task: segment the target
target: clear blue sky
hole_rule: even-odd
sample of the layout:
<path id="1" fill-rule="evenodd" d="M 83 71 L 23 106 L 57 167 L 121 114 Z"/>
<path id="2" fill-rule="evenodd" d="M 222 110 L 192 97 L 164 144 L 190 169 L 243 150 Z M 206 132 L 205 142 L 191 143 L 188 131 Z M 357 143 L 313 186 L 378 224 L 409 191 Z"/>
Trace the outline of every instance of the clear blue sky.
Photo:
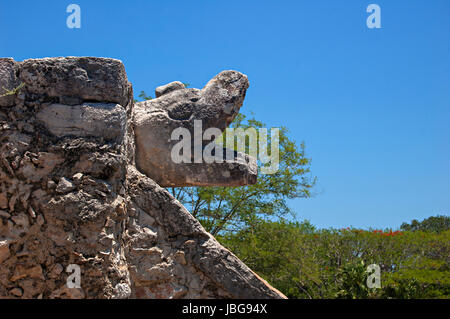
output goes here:
<path id="1" fill-rule="evenodd" d="M 318 227 L 397 227 L 404 221 L 450 212 L 450 0 L 429 0 L 263 1 L 214 1 L 149 1 L 60 0 L 20 1 L 0 0 L 0 55 L 18 60 L 51 56 L 101 56 L 122 59 L 136 93 L 143 89 L 151 94 L 156 86 L 175 80 L 189 82 L 192 87 L 202 87 L 212 76 L 225 69 L 236 69 L 248 75 L 251 84 L 242 112 L 253 111 L 258 118 L 272 127 L 283 125 L 290 128 L 292 138 L 306 143 L 308 155 L 312 158 L 312 171 L 319 179 L 316 198 L 290 202 L 300 217 L 308 219 Z M 80 4 L 82 11 L 82 27 L 78 30 L 66 28 L 66 7 L 72 3 Z M 371 2 L 381 6 L 381 29 L 367 29 L 366 24 L 366 8 Z"/>

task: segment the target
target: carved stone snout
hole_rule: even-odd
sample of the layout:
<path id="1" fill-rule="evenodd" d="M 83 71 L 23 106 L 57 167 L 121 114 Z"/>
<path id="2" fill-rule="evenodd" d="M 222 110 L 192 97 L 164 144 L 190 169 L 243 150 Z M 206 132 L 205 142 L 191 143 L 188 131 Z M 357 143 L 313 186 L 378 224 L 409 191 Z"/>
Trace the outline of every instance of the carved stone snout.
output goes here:
<path id="1" fill-rule="evenodd" d="M 217 75 L 202 89 L 186 89 L 181 82 L 173 82 L 156 89 L 156 99 L 137 103 L 134 108 L 133 115 L 133 122 L 136 145 L 136 164 L 138 169 L 164 187 L 193 186 L 237 186 L 256 183 L 257 168 L 256 159 L 238 152 L 227 152 L 234 155 L 225 159 L 227 151 L 213 154 L 214 162 L 199 159 L 198 155 L 202 156 L 205 149 L 217 136 L 209 136 L 205 139 L 204 133 L 207 129 L 216 128 L 216 132 L 223 132 L 239 112 L 249 85 L 247 77 L 243 74 L 235 71 L 224 71 Z M 174 158 L 173 148 L 182 140 L 173 139 L 175 130 L 190 133 L 181 137 L 190 139 L 189 155 L 181 163 Z"/>

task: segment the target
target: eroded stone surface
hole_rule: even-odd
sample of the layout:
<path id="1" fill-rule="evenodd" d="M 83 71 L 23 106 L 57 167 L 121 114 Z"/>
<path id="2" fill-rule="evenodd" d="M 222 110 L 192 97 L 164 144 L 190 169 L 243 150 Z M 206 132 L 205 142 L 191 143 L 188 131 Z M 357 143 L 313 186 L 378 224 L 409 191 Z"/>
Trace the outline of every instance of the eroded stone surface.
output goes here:
<path id="1" fill-rule="evenodd" d="M 14 95 L 5 95 L 7 92 L 12 90 L 18 86 L 16 75 L 16 64 L 14 60 L 9 58 L 2 58 L 0 61 L 0 106 L 10 106 L 14 105 L 14 101 L 15 97 Z"/>
<path id="2" fill-rule="evenodd" d="M 191 150 L 191 160 L 187 163 L 179 163 L 173 160 L 172 151 L 179 140 L 172 140 L 172 133 L 179 128 L 188 130 L 190 134 L 192 147 L 194 147 L 196 138 L 202 143 L 201 152 L 203 157 L 203 150 L 211 141 L 203 141 L 203 136 L 198 134 L 210 128 L 216 128 L 221 132 L 229 125 L 238 113 L 245 97 L 246 91 L 249 85 L 247 77 L 241 73 L 234 71 L 224 71 L 213 78 L 202 90 L 194 89 L 183 89 L 180 82 L 174 82 L 160 88 L 160 92 L 165 92 L 159 98 L 143 102 L 137 103 L 133 113 L 133 122 L 136 144 L 136 164 L 138 168 L 162 186 L 236 186 L 256 183 L 257 170 L 256 160 L 244 154 L 236 153 L 231 161 L 225 161 L 223 156 L 221 163 L 215 162 L 205 165 L 204 159 L 199 163 L 194 159 L 195 151 Z M 202 124 L 200 130 L 195 129 L 195 121 Z"/>
<path id="3" fill-rule="evenodd" d="M 21 81 L 26 81 L 26 86 L 12 101 L 0 105 L 0 298 L 278 298 L 284 296 L 263 281 L 230 252 L 221 246 L 180 203 L 152 179 L 136 169 L 134 158 L 134 135 L 131 116 L 133 105 L 122 63 L 116 60 L 92 58 L 56 58 L 19 62 L 0 60 L 0 73 L 5 75 L 12 64 Z M 81 272 L 81 288 L 68 288 L 66 267 L 74 264 L 79 265 Z M 217 104 L 213 95 L 220 93 L 212 89 L 203 98 Z M 161 98 L 182 93 L 183 89 L 164 94 Z M 229 93 L 237 99 L 242 98 L 242 93 Z"/>
<path id="4" fill-rule="evenodd" d="M 152 229 L 158 229 L 171 239 L 166 249 L 149 251 L 139 251 L 143 256 L 139 265 L 153 264 L 155 260 L 159 263 L 157 267 L 150 269 L 145 278 L 139 278 L 138 282 L 144 282 L 149 281 L 154 283 L 171 281 L 167 275 L 171 273 L 176 280 L 178 287 L 183 287 L 187 289 L 185 298 L 222 298 L 279 298 L 284 296 L 261 279 L 254 273 L 233 254 L 218 243 L 211 235 L 207 233 L 196 219 L 168 192 L 146 176 L 138 172 L 134 167 L 130 166 L 128 170 L 127 183 L 130 190 L 129 194 L 136 212 L 142 213 L 147 212 L 155 219 Z M 133 249 L 131 252 L 134 259 L 139 253 Z M 214 287 L 214 291 L 209 291 L 206 287 Z M 157 236 L 152 240 L 159 240 Z"/>
<path id="5" fill-rule="evenodd" d="M 124 136 L 126 121 L 126 112 L 124 108 L 118 104 L 86 103 L 85 104 L 72 106 L 57 104 L 53 104 L 45 106 L 37 113 L 36 118 L 39 121 L 53 134 L 59 137 L 70 136 L 86 137 L 91 136 L 98 137 L 102 137 L 106 140 L 113 140 Z"/>
<path id="6" fill-rule="evenodd" d="M 183 89 L 185 88 L 184 84 L 178 81 L 175 81 L 170 83 L 156 88 L 155 91 L 155 95 L 157 98 L 163 95 L 171 92 L 176 90 Z"/>
<path id="7" fill-rule="evenodd" d="M 63 57 L 59 58 L 31 59 L 20 62 L 19 73 L 19 79 L 26 84 L 26 92 L 29 94 L 36 94 L 59 99 L 60 104 L 76 105 L 83 101 L 93 101 L 109 103 L 117 103 L 121 105 L 126 105 L 129 101 L 131 97 L 131 86 L 128 82 L 124 66 L 119 60 L 103 58 L 87 57 Z"/>

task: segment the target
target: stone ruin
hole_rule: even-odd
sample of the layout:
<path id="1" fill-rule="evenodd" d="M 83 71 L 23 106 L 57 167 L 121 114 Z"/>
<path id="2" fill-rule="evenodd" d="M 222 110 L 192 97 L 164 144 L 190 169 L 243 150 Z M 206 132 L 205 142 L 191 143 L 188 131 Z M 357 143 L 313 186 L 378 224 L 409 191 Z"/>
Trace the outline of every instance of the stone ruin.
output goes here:
<path id="1" fill-rule="evenodd" d="M 214 127 L 224 130 L 238 113 L 243 102 L 248 84 L 247 77 L 239 72 L 225 71 L 216 76 L 202 89 L 187 89 L 178 81 L 156 89 L 156 99 L 134 104 L 132 89 L 121 61 L 107 58 L 69 57 L 34 59 L 17 62 L 9 58 L 0 59 L 0 197 L 0 298 L 286 298 L 254 273 L 232 253 L 219 244 L 181 204 L 163 186 L 235 186 L 256 182 L 256 160 L 237 153 L 233 163 L 189 164 L 174 164 L 170 159 L 171 133 L 176 126 L 193 131 L 194 120 L 202 120 L 203 128 Z M 81 287 L 68 286 L 69 265 L 78 265 L 81 272 Z"/>

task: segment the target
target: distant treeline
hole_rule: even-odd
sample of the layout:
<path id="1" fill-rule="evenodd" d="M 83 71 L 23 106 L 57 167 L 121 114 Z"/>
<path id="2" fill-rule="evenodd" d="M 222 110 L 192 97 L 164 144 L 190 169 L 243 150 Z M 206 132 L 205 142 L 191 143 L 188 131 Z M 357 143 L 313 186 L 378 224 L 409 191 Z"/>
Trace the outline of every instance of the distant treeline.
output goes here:
<path id="1" fill-rule="evenodd" d="M 236 254 L 251 268 L 290 298 L 450 298 L 450 218 L 446 216 L 437 216 L 426 219 L 421 222 L 414 220 L 410 223 L 403 223 L 399 230 L 362 230 L 353 228 L 339 229 L 317 229 L 308 222 L 270 221 L 261 220 L 246 228 L 239 231 L 218 236 L 219 240 Z M 381 288 L 369 288 L 367 284 L 367 265 L 377 264 L 381 271 Z"/>

